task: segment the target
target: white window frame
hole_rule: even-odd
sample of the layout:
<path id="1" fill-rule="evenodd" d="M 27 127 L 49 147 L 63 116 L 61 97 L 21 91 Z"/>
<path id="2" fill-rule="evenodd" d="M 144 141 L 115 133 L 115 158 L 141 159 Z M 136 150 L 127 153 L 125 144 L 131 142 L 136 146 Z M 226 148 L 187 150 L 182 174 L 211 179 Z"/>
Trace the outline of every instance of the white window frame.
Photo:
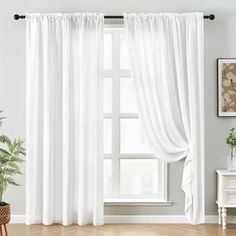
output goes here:
<path id="1" fill-rule="evenodd" d="M 112 35 L 112 70 L 104 70 L 103 78 L 112 78 L 112 113 L 104 113 L 104 118 L 108 118 L 112 119 L 112 154 L 104 154 L 104 159 L 108 159 L 112 160 L 112 195 L 104 195 L 104 203 L 107 205 L 151 205 L 155 204 L 159 205 L 169 205 L 172 203 L 168 201 L 167 188 L 167 164 L 158 160 L 158 173 L 160 173 L 158 180 L 158 194 L 147 196 L 149 195 L 127 195 L 119 194 L 120 180 L 119 169 L 120 171 L 120 159 L 157 159 L 153 154 L 139 153 L 120 153 L 120 119 L 125 118 L 138 118 L 138 114 L 134 113 L 120 113 L 120 78 L 131 78 L 130 70 L 120 70 L 120 34 L 124 32 L 124 27 L 121 25 L 106 25 L 104 30 L 104 34 L 108 33 Z"/>

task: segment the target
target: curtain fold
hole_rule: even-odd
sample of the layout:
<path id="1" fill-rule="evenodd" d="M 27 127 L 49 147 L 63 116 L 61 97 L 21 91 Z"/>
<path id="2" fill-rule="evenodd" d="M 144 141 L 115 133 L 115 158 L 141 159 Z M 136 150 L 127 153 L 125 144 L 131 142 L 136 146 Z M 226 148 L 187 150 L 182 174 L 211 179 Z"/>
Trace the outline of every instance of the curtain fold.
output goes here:
<path id="1" fill-rule="evenodd" d="M 125 29 L 127 38 L 130 55 L 132 76 L 134 80 L 138 104 L 140 120 L 145 134 L 154 154 L 163 161 L 168 162 L 173 162 L 185 158 L 184 169 L 182 183 L 182 188 L 185 193 L 185 213 L 190 222 L 195 224 L 204 222 L 204 112 L 203 59 L 203 13 L 197 13 L 175 14 L 174 13 L 152 14 L 135 14 L 131 13 L 124 16 Z"/>
<path id="2" fill-rule="evenodd" d="M 103 80 L 101 79 L 103 42 L 103 14 L 81 14 L 26 14 L 27 78 L 27 149 L 26 172 L 26 224 L 32 224 L 40 222 L 44 224 L 61 223 L 65 225 L 76 223 L 81 225 L 91 223 L 95 225 L 103 224 L 103 111 Z"/>

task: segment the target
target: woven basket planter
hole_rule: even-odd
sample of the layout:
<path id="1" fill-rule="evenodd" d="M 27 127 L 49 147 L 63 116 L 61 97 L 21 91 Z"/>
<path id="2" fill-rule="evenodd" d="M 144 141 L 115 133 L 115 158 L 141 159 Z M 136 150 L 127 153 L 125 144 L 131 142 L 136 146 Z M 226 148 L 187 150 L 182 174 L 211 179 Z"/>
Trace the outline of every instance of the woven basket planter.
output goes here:
<path id="1" fill-rule="evenodd" d="M 10 213 L 10 206 L 8 203 L 7 205 L 1 206 L 0 207 L 0 225 L 4 225 L 8 223 L 9 223 L 11 214 Z"/>

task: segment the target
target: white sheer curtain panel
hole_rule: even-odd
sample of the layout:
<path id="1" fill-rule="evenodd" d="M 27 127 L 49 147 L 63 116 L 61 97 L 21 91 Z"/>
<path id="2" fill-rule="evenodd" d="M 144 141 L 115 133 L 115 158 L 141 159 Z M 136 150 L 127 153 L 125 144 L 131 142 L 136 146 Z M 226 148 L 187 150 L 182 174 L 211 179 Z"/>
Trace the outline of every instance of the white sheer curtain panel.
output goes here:
<path id="1" fill-rule="evenodd" d="M 27 52 L 27 132 L 26 193 L 26 224 L 32 224 L 40 222 L 44 224 L 61 223 L 65 225 L 73 223 L 83 224 L 92 223 L 96 225 L 103 224 L 103 111 L 103 83 L 101 78 L 103 42 L 103 14 L 81 14 L 27 14 L 26 18 L 27 30 L 26 40 Z"/>
<path id="2" fill-rule="evenodd" d="M 126 14 L 124 19 L 130 55 L 131 63 L 132 75 L 134 79 L 138 103 L 140 119 L 144 132 L 155 155 L 163 161 L 168 162 L 174 162 L 179 160 L 185 158 L 184 170 L 182 182 L 182 188 L 185 193 L 185 213 L 190 222 L 195 224 L 204 222 L 204 88 L 203 84 L 204 80 L 203 71 L 203 13 L 176 14 L 166 13 L 168 14 Z"/>

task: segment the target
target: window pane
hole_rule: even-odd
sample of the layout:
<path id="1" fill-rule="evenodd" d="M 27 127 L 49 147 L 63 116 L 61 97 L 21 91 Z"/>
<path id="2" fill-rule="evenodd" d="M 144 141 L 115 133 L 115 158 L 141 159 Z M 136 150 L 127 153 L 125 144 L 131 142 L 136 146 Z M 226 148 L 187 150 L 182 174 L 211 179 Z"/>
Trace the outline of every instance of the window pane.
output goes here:
<path id="1" fill-rule="evenodd" d="M 121 153 L 150 153 L 150 151 L 145 139 L 143 132 L 141 130 L 140 123 L 139 119 L 134 119 L 128 118 L 130 119 L 120 119 L 120 145 Z"/>
<path id="2" fill-rule="evenodd" d="M 106 159 L 104 161 L 104 194 L 111 194 L 112 192 L 112 160 Z"/>
<path id="3" fill-rule="evenodd" d="M 152 159 L 147 160 L 139 159 L 131 159 L 133 160 L 122 159 L 120 162 L 120 188 L 121 194 L 142 194 L 140 195 L 149 194 L 157 194 L 158 192 L 158 160 Z"/>
<path id="4" fill-rule="evenodd" d="M 127 41 L 123 32 L 122 34 L 121 32 L 120 37 L 120 69 L 124 69 L 126 70 L 130 69 L 129 53 L 128 52 Z"/>
<path id="5" fill-rule="evenodd" d="M 129 77 L 130 78 L 120 78 L 120 112 L 123 113 L 137 113 L 136 99 L 135 94 L 134 88 L 133 79 Z"/>
<path id="6" fill-rule="evenodd" d="M 112 68 L 112 34 L 104 34 L 104 69 L 107 70 L 111 70 Z"/>
<path id="7" fill-rule="evenodd" d="M 104 112 L 107 113 L 111 113 L 112 111 L 112 78 L 104 78 Z"/>
<path id="8" fill-rule="evenodd" d="M 104 153 L 111 153 L 112 151 L 112 119 L 108 118 L 107 118 L 105 119 L 104 120 Z"/>

